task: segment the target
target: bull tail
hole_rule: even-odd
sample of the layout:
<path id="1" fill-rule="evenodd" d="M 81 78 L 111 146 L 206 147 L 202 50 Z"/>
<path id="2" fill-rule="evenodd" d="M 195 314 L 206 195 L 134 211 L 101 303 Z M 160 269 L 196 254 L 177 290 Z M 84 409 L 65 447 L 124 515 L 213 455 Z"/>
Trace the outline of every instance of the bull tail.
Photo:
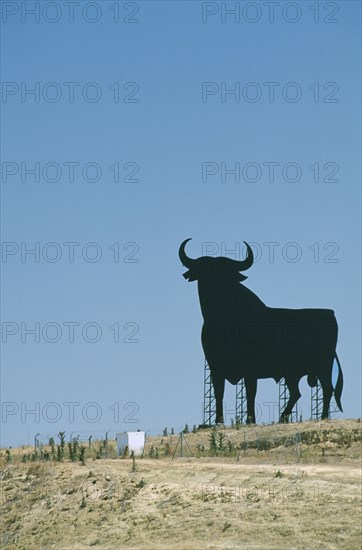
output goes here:
<path id="1" fill-rule="evenodd" d="M 337 362 L 338 368 L 338 375 L 336 385 L 334 390 L 334 394 L 337 405 L 339 408 L 342 413 L 343 411 L 341 403 L 341 400 L 340 400 L 343 387 L 343 375 L 341 367 L 337 353 L 335 351 L 335 358 Z"/>

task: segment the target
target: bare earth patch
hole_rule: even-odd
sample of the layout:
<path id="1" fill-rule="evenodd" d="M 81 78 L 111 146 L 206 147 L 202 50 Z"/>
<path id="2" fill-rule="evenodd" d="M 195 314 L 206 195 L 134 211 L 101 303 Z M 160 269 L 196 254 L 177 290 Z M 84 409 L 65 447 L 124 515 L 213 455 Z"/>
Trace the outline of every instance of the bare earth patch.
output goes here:
<path id="1" fill-rule="evenodd" d="M 168 442 L 168 452 L 175 450 L 177 438 L 152 438 L 148 441 L 145 456 L 136 460 L 136 471 L 132 471 L 132 461 L 128 459 L 104 458 L 99 460 L 87 458 L 85 465 L 67 460 L 21 462 L 21 456 L 27 450 L 15 449 L 9 462 L 5 462 L 5 451 L 1 451 L 2 471 L 2 549 L 34 549 L 81 550 L 95 547 L 106 550 L 123 549 L 174 550 L 229 549 L 360 549 L 362 545 L 361 532 L 361 439 L 357 437 L 360 424 L 355 420 L 297 424 L 300 432 L 325 430 L 323 437 L 306 436 L 295 452 L 293 445 L 279 445 L 263 450 L 252 447 L 252 429 L 245 435 L 243 430 L 222 429 L 226 439 L 234 442 L 236 451 L 227 456 L 203 456 L 196 450 L 208 445 L 210 430 L 186 435 L 191 452 L 182 458 L 165 456 L 164 447 Z M 275 430 L 286 435 L 295 431 L 295 425 L 257 427 L 257 440 L 277 438 Z M 148 459 L 150 445 L 159 448 L 159 459 Z M 242 447 L 246 440 L 251 442 L 249 447 Z"/>

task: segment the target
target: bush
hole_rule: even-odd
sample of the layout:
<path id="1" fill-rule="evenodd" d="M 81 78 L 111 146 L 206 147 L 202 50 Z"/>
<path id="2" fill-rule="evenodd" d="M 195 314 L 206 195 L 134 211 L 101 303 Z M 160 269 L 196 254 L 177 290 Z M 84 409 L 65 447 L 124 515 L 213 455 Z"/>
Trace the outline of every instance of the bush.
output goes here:
<path id="1" fill-rule="evenodd" d="M 84 466 L 85 464 L 85 454 L 86 448 L 83 444 L 80 448 L 79 453 L 79 459 Z"/>
<path id="2" fill-rule="evenodd" d="M 57 445 L 57 457 L 58 461 L 60 461 L 64 458 L 65 444 L 65 432 L 59 432 L 58 434 L 58 438 L 60 439 L 60 443 L 61 444 Z"/>
<path id="3" fill-rule="evenodd" d="M 224 441 L 225 437 L 223 433 L 221 431 L 218 435 L 218 450 L 222 452 L 224 449 Z"/>
<path id="4" fill-rule="evenodd" d="M 229 454 L 232 454 L 234 450 L 234 447 L 233 443 L 229 440 L 228 439 L 227 446 Z"/>
<path id="5" fill-rule="evenodd" d="M 139 489 L 143 488 L 146 484 L 145 480 L 142 477 L 141 480 L 136 484 L 136 488 L 140 488 Z"/>
<path id="6" fill-rule="evenodd" d="M 217 452 L 216 428 L 214 427 L 209 437 L 209 447 L 211 454 L 215 455 Z"/>

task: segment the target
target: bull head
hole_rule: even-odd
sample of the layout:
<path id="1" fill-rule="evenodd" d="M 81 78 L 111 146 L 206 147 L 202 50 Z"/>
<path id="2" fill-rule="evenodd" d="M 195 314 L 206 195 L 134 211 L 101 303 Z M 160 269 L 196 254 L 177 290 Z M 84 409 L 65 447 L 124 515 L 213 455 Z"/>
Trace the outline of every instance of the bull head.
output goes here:
<path id="1" fill-rule="evenodd" d="M 187 256 L 185 250 L 185 245 L 192 239 L 186 239 L 181 245 L 179 249 L 179 256 L 181 263 L 189 270 L 183 274 L 184 278 L 190 282 L 205 278 L 209 279 L 240 281 L 244 281 L 247 277 L 238 272 L 247 270 L 252 266 L 254 259 L 253 252 L 250 246 L 244 240 L 247 250 L 247 256 L 245 260 L 239 261 L 224 257 L 213 257 L 203 256 L 196 259 L 192 259 Z"/>

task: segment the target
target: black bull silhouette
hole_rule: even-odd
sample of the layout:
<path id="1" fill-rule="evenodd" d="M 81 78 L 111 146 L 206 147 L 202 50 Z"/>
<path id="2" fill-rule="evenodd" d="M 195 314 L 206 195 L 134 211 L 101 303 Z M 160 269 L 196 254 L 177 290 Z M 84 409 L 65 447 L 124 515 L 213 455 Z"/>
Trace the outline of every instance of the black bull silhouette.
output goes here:
<path id="1" fill-rule="evenodd" d="M 328 418 L 329 406 L 333 391 L 339 409 L 343 411 L 340 400 L 343 386 L 343 375 L 336 351 L 338 327 L 333 310 L 325 309 L 281 309 L 268 307 L 250 290 L 240 283 L 248 278 L 240 273 L 253 265 L 253 253 L 251 248 L 246 242 L 247 256 L 242 262 L 223 257 L 201 257 L 193 260 L 187 256 L 185 250 L 186 243 L 192 239 L 187 239 L 180 245 L 179 256 L 182 263 L 189 270 L 183 275 L 188 282 L 197 281 L 201 309 L 204 320 L 201 337 L 204 353 L 209 365 L 216 401 L 216 423 L 223 423 L 223 400 L 225 379 L 234 385 L 244 377 L 247 401 L 247 414 L 248 422 L 255 422 L 255 398 L 258 379 L 272 378 L 277 382 L 284 377 L 291 397 L 281 415 L 280 421 L 287 421 L 292 410 L 301 395 L 299 391 L 299 380 L 307 374 L 309 386 L 314 387 L 319 379 L 323 393 L 323 407 L 322 418 Z M 335 389 L 332 384 L 332 372 L 334 357 L 338 366 L 338 377 Z"/>

